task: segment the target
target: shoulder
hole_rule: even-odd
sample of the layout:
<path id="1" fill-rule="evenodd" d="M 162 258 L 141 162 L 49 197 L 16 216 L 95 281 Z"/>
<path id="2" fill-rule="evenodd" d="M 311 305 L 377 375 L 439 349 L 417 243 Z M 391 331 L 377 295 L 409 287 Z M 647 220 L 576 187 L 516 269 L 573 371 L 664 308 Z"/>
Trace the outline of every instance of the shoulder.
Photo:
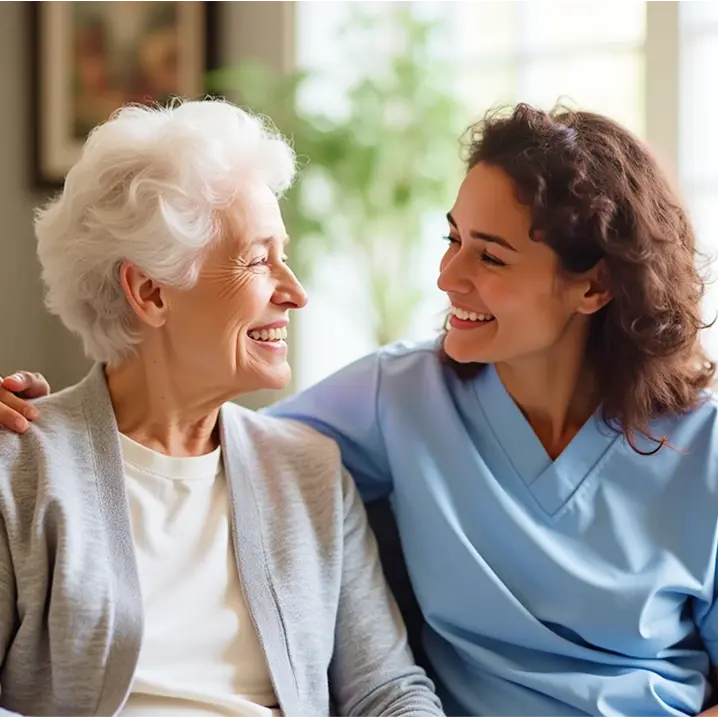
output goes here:
<path id="1" fill-rule="evenodd" d="M 665 438 L 668 444 L 656 453 L 652 464 L 659 475 L 665 472 L 680 480 L 685 497 L 700 502 L 699 497 L 707 491 L 712 495 L 718 495 L 718 398 L 713 392 L 704 392 L 696 406 L 690 410 L 680 414 L 670 414 L 654 420 L 650 427 L 652 435 L 657 438 Z M 649 441 L 641 440 L 639 447 L 651 450 Z M 700 506 L 695 504 L 696 510 Z"/>
<path id="2" fill-rule="evenodd" d="M 396 342 L 382 347 L 374 355 L 377 377 L 377 395 L 382 394 L 390 396 L 396 393 L 402 395 L 433 384 L 442 385 L 450 378 L 447 373 L 447 367 L 440 359 L 438 338 L 419 342 Z"/>
<path id="3" fill-rule="evenodd" d="M 439 339 L 414 343 L 402 342 L 385 346 L 377 352 L 377 384 L 376 393 L 378 406 L 393 413 L 398 411 L 403 414 L 432 412 L 448 403 L 453 403 L 455 394 L 466 390 L 466 386 L 446 362 L 441 359 Z"/>
<path id="4" fill-rule="evenodd" d="M 4 431 L 0 432 L 0 502 L 9 515 L 22 506 L 31 511 L 40 494 L 47 496 L 51 485 L 61 492 L 67 487 L 64 483 L 65 476 L 83 474 L 88 465 L 87 457 L 90 451 L 90 437 L 84 399 L 87 387 L 82 383 L 33 402 L 41 413 L 23 435 Z"/>
<path id="5" fill-rule="evenodd" d="M 387 345 L 350 363 L 324 379 L 266 409 L 261 413 L 286 418 L 294 418 L 312 423 L 330 425 L 338 419 L 340 424 L 360 422 L 364 423 L 374 416 L 377 403 L 383 395 L 393 393 L 404 386 L 428 375 L 441 375 L 443 368 L 439 359 L 437 340 L 421 342 L 398 342 Z"/>
<path id="6" fill-rule="evenodd" d="M 85 415 L 83 401 L 84 385 L 81 383 L 74 386 L 33 401 L 33 405 L 38 408 L 40 415 L 35 421 L 31 422 L 27 431 L 23 434 L 6 431 L 0 432 L 0 464 L 14 458 L 25 456 L 29 458 L 44 452 L 53 446 L 60 448 L 71 446 L 71 442 L 79 433 L 87 434 L 87 419 Z"/>
<path id="7" fill-rule="evenodd" d="M 694 452 L 707 452 L 714 453 L 718 452 L 718 397 L 714 392 L 706 391 L 701 394 L 695 407 L 685 413 L 668 415 L 654 422 L 654 431 L 666 436 L 670 443 L 680 450 Z"/>
<path id="8" fill-rule="evenodd" d="M 340 379 L 351 382 L 378 373 L 380 379 L 388 376 L 419 371 L 440 371 L 442 366 L 439 356 L 439 339 L 431 339 L 422 341 L 398 341 L 383 346 L 373 352 L 354 361 L 341 369 L 323 382 L 329 382 Z"/>
<path id="9" fill-rule="evenodd" d="M 327 470 L 339 472 L 341 464 L 339 449 L 335 441 L 303 423 L 290 419 L 251 410 L 233 403 L 227 403 L 222 408 L 222 419 L 227 439 L 235 438 L 247 441 L 251 444 L 252 452 L 267 460 L 279 461 L 292 464 L 317 466 L 322 464 Z"/>
<path id="10" fill-rule="evenodd" d="M 297 526 L 315 525 L 325 535 L 337 530 L 353 485 L 347 482 L 338 444 L 307 425 L 288 419 L 271 417 L 233 404 L 228 404 L 222 407 L 222 441 L 225 464 L 230 480 L 237 479 L 243 472 L 252 486 L 252 493 L 267 525 L 279 520 L 281 524 L 276 532 L 277 536 L 294 534 Z"/>
<path id="11" fill-rule="evenodd" d="M 399 341 L 383 346 L 375 352 L 376 361 L 383 367 L 390 369 L 400 368 L 404 369 L 421 368 L 428 368 L 439 369 L 441 365 L 438 352 L 440 344 L 438 338 L 421 341 Z"/>

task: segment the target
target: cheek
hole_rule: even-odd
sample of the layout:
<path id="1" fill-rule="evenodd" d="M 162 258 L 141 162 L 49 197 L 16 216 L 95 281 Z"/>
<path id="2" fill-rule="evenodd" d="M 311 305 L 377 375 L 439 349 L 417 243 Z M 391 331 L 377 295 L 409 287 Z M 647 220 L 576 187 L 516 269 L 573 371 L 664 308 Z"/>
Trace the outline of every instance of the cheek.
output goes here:
<path id="1" fill-rule="evenodd" d="M 173 307 L 172 318 L 172 330 L 178 340 L 195 348 L 207 347 L 214 345 L 235 345 L 242 342 L 247 328 L 264 319 L 268 314 L 267 308 L 271 300 L 272 294 L 270 282 L 258 276 L 240 280 L 231 280 L 227 277 L 205 284 L 184 297 Z"/>
<path id="2" fill-rule="evenodd" d="M 528 341 L 532 341 L 539 337 L 543 337 L 541 341 L 560 333 L 566 322 L 566 314 L 562 304 L 555 294 L 530 282 L 525 281 L 508 283 L 498 280 L 485 282 L 481 296 L 489 311 L 497 317 L 500 333 L 504 334 L 508 331 L 511 335 L 521 336 Z"/>
<path id="3" fill-rule="evenodd" d="M 571 316 L 571 312 L 567 310 L 561 294 L 556 292 L 555 286 L 535 285 L 528 284 L 522 291 L 517 301 L 513 305 L 516 310 L 515 314 L 522 317 L 522 322 L 525 326 L 527 334 L 541 335 L 547 338 L 556 336 L 562 332 Z"/>
<path id="4" fill-rule="evenodd" d="M 495 314 L 520 312 L 523 316 L 536 315 L 552 316 L 563 312 L 561 297 L 550 282 L 538 281 L 533 277 L 517 274 L 507 277 L 496 272 L 486 275 L 482 283 L 481 291 L 482 299 Z"/>
<path id="5" fill-rule="evenodd" d="M 525 305 L 526 299 L 526 286 L 519 282 L 511 281 L 494 273 L 484 275 L 480 291 L 480 295 L 483 301 L 492 312 L 497 315 L 514 311 Z"/>
<path id="6" fill-rule="evenodd" d="M 249 277 L 244 281 L 235 281 L 230 290 L 224 291 L 217 298 L 216 312 L 229 324 L 236 327 L 245 327 L 255 323 L 267 315 L 267 308 L 270 304 L 273 293 L 272 283 L 266 278 L 260 275 Z"/>

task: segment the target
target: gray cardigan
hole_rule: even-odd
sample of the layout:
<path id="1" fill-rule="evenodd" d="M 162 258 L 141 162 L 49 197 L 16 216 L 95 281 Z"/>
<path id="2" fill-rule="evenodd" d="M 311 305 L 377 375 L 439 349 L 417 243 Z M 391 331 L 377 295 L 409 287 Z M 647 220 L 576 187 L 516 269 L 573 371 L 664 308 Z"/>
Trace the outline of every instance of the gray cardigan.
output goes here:
<path id="1" fill-rule="evenodd" d="M 102 367 L 97 365 L 80 384 L 37 402 L 42 414 L 25 435 L 0 434 L 0 715 L 112 715 L 120 712 L 131 687 L 143 633 L 143 611 L 124 484 L 119 435 Z M 387 590 L 364 509 L 350 477 L 342 469 L 337 445 L 306 427 L 225 404 L 220 415 L 223 458 L 228 479 L 237 564 L 283 714 L 298 717 L 337 714 L 356 715 L 441 715 L 440 706 L 429 680 L 413 662 L 399 614 Z"/>

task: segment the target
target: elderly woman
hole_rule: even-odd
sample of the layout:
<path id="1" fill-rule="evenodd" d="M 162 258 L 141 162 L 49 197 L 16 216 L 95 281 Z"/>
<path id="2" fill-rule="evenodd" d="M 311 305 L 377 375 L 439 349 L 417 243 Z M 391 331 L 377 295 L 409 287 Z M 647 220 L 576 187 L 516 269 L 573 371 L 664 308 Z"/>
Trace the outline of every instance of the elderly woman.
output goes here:
<path id="1" fill-rule="evenodd" d="M 431 683 L 413 662 L 400 618 L 385 586 L 363 507 L 333 442 L 300 425 L 249 412 L 227 401 L 244 392 L 285 386 L 290 376 L 285 339 L 289 314 L 307 301 L 283 254 L 287 237 L 276 198 L 293 180 L 294 157 L 290 146 L 256 119 L 227 103 L 206 100 L 162 109 L 127 107 L 92 133 L 59 198 L 38 214 L 36 228 L 49 308 L 80 337 L 96 365 L 82 383 L 40 401 L 41 417 L 22 435 L 0 434 L 0 714 L 59 715 L 329 715 L 441 715 Z"/>

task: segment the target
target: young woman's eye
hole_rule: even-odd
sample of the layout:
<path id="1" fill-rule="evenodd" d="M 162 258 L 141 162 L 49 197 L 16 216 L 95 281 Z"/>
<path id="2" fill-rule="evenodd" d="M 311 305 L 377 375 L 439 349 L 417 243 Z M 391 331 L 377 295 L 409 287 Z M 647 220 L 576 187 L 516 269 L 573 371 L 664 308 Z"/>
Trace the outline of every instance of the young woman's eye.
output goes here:
<path id="1" fill-rule="evenodd" d="M 445 235 L 442 239 L 451 245 L 458 245 L 460 244 L 460 240 L 456 237 L 449 235 Z"/>
<path id="2" fill-rule="evenodd" d="M 481 254 L 481 260 L 485 263 L 494 266 L 503 266 L 507 265 L 504 262 L 485 251 Z"/>

